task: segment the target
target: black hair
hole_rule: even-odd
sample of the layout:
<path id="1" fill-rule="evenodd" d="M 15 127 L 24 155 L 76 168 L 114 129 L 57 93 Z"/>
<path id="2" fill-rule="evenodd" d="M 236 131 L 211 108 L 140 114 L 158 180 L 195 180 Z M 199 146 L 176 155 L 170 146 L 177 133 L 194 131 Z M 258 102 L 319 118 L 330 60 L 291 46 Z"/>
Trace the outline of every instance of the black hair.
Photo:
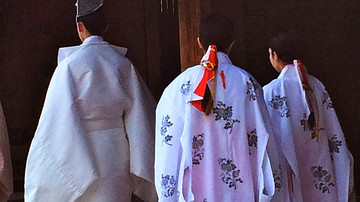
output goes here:
<path id="1" fill-rule="evenodd" d="M 224 16 L 219 15 L 215 14 L 211 14 L 201 21 L 200 25 L 199 34 L 199 38 L 201 43 L 204 47 L 205 51 L 207 49 L 209 45 L 215 45 L 217 46 L 217 50 L 220 51 L 224 52 L 231 44 L 234 40 L 234 29 L 233 24 L 230 19 Z"/>
<path id="2" fill-rule="evenodd" d="M 291 63 L 295 59 L 299 59 L 303 57 L 302 41 L 300 33 L 294 29 L 289 29 L 285 30 L 281 30 L 272 36 L 269 42 L 269 46 L 272 50 L 272 51 L 277 53 L 278 57 L 283 61 L 287 63 Z"/>
<path id="3" fill-rule="evenodd" d="M 103 7 L 103 6 L 91 13 L 83 16 L 77 17 L 76 20 L 78 22 L 82 22 L 85 26 L 89 33 L 93 35 L 103 35 L 106 30 L 107 24 L 108 26 L 107 21 Z"/>

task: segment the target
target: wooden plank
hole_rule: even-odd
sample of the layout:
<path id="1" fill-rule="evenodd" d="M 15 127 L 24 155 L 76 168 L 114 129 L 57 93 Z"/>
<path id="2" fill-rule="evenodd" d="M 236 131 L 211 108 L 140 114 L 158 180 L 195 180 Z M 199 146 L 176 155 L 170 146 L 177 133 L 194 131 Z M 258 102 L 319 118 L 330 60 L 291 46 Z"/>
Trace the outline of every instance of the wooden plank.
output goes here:
<path id="1" fill-rule="evenodd" d="M 179 27 L 180 56 L 181 60 L 181 69 L 182 71 L 189 67 L 199 63 L 201 58 L 203 54 L 202 50 L 198 46 L 196 40 L 198 33 L 201 17 L 207 13 L 208 9 L 209 2 L 198 0 L 189 1 L 183 0 L 179 0 L 178 5 Z"/>
<path id="2" fill-rule="evenodd" d="M 145 25 L 144 29 L 146 37 L 146 43 L 147 64 L 148 72 L 147 70 L 148 83 L 149 87 L 156 98 L 159 98 L 162 92 L 161 81 L 160 58 L 161 53 L 159 40 L 159 23 L 160 5 L 158 0 L 143 0 L 144 4 L 144 15 Z"/>

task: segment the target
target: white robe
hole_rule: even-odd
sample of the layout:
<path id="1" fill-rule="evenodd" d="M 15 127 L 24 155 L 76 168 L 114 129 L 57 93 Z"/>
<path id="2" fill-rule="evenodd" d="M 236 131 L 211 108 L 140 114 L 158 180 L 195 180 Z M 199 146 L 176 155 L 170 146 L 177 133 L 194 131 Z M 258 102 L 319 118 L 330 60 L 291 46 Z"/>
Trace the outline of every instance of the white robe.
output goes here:
<path id="1" fill-rule="evenodd" d="M 11 163 L 10 148 L 6 123 L 2 107 L 0 102 L 0 202 L 4 202 L 7 201 L 10 195 L 13 191 L 12 167 Z"/>
<path id="2" fill-rule="evenodd" d="M 165 89 L 156 109 L 155 178 L 155 184 L 160 201 L 199 201 L 203 202 L 240 201 L 246 202 L 255 201 L 270 201 L 275 190 L 272 171 L 266 149 L 269 137 L 268 125 L 265 124 L 270 120 L 264 120 L 266 114 L 261 87 L 252 76 L 240 68 L 233 65 L 226 54 L 218 52 L 217 56 L 219 61 L 216 92 L 213 109 L 208 117 L 192 105 L 189 101 L 200 99 L 194 92 L 204 73 L 204 68 L 199 65 L 189 68 L 181 74 Z M 225 76 L 223 81 L 221 77 L 222 71 Z"/>
<path id="3" fill-rule="evenodd" d="M 294 64 L 286 65 L 277 78 L 264 87 L 264 94 L 270 116 L 273 124 L 274 132 L 278 134 L 281 142 L 279 148 L 282 152 L 287 165 L 283 170 L 288 177 L 288 189 L 290 199 L 282 201 L 296 201 L 317 202 L 321 201 L 332 202 L 347 202 L 349 193 L 352 189 L 352 177 L 350 172 L 353 160 L 347 148 L 344 136 L 330 98 L 322 83 L 317 79 L 311 75 L 307 75 L 309 84 L 313 90 L 316 100 L 313 106 L 318 106 L 320 115 L 320 128 L 319 140 L 316 139 L 314 129 L 308 126 L 307 121 L 309 114 L 309 109 L 298 71 L 295 60 Z"/>
<path id="4" fill-rule="evenodd" d="M 114 46 L 104 41 L 100 37 L 92 36 L 79 46 L 59 49 L 59 63 L 50 83 L 43 109 L 35 135 L 31 145 L 26 166 L 25 183 L 25 201 L 30 202 L 83 202 L 115 202 L 130 201 L 131 193 L 134 192 L 145 200 L 156 200 L 156 193 L 153 185 L 154 135 L 155 100 L 129 60 L 125 57 L 126 49 Z"/>

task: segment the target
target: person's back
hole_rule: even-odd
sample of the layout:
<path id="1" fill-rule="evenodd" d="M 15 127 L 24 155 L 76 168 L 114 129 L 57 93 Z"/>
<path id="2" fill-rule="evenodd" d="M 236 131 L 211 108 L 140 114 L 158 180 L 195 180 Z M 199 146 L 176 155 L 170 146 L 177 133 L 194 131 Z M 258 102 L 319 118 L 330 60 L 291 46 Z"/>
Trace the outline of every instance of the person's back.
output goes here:
<path id="1" fill-rule="evenodd" d="M 155 108 L 155 102 L 147 87 L 138 74 L 130 61 L 125 57 L 126 49 L 111 45 L 103 40 L 100 36 L 78 33 L 83 42 L 80 46 L 61 48 L 59 52 L 59 62 L 50 83 L 40 121 L 30 149 L 26 168 L 25 183 L 25 201 L 87 201 L 115 201 L 130 201 L 133 192 L 146 200 L 156 200 L 153 182 L 154 125 L 153 120 Z"/>
<path id="2" fill-rule="evenodd" d="M 350 175 L 350 165 L 353 159 L 347 149 L 345 139 L 343 134 L 330 98 L 322 83 L 314 77 L 308 74 L 298 58 L 301 53 L 299 50 L 298 36 L 296 32 L 292 31 L 287 31 L 276 35 L 272 40 L 269 51 L 271 63 L 280 74 L 278 78 L 274 80 L 264 87 L 264 97 L 265 97 L 275 133 L 279 134 L 281 145 L 279 145 L 287 164 L 283 171 L 287 177 L 289 197 L 289 201 L 348 201 L 348 192 L 353 188 L 349 185 Z"/>
<path id="3" fill-rule="evenodd" d="M 262 102 L 262 89 L 253 77 L 243 70 L 233 65 L 226 53 L 231 49 L 232 39 L 224 46 L 215 43 L 219 49 L 218 53 L 212 43 L 202 60 L 202 64 L 189 68 L 175 79 L 165 90 L 158 104 L 156 112 L 156 141 L 155 164 L 155 183 L 160 201 L 247 201 L 269 201 L 274 191 L 273 177 L 266 150 L 269 135 L 263 119 Z M 227 26 L 228 20 L 222 16 L 212 15 L 203 21 L 200 30 L 200 44 L 207 48 L 206 37 L 202 34 L 203 29 L 217 29 L 220 36 L 224 37 L 232 31 Z"/>

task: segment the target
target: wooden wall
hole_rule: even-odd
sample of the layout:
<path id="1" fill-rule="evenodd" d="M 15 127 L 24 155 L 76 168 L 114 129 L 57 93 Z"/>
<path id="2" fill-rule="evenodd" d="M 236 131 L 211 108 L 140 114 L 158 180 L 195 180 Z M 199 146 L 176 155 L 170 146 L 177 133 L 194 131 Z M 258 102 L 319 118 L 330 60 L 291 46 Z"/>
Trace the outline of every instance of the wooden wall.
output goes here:
<path id="1" fill-rule="evenodd" d="M 304 45 L 306 52 L 303 62 L 308 68 L 311 73 L 323 82 L 331 96 L 346 138 L 348 146 L 355 159 L 355 171 L 356 183 L 360 188 L 360 167 L 357 161 L 360 157 L 360 151 L 357 144 L 360 144 L 360 128 L 356 126 L 360 120 L 360 96 L 359 92 L 360 84 L 359 56 L 360 50 L 360 2 L 355 0 L 338 1 L 334 0 L 305 0 L 301 1 L 291 0 L 266 1 L 256 0 L 230 0 L 218 1 L 214 0 L 208 1 L 195 0 L 193 4 L 183 1 L 179 1 L 179 10 L 179 18 L 180 22 L 181 62 L 183 69 L 198 63 L 201 58 L 201 53 L 194 51 L 197 47 L 195 39 L 197 35 L 197 31 L 187 31 L 187 29 L 198 29 L 200 19 L 210 13 L 218 13 L 229 17 L 234 23 L 236 30 L 236 41 L 230 56 L 234 64 L 238 65 L 252 74 L 264 86 L 278 75 L 268 60 L 268 40 L 270 33 L 280 27 L 291 27 L 302 31 L 304 35 Z M 191 24 L 187 21 L 192 18 Z"/>

